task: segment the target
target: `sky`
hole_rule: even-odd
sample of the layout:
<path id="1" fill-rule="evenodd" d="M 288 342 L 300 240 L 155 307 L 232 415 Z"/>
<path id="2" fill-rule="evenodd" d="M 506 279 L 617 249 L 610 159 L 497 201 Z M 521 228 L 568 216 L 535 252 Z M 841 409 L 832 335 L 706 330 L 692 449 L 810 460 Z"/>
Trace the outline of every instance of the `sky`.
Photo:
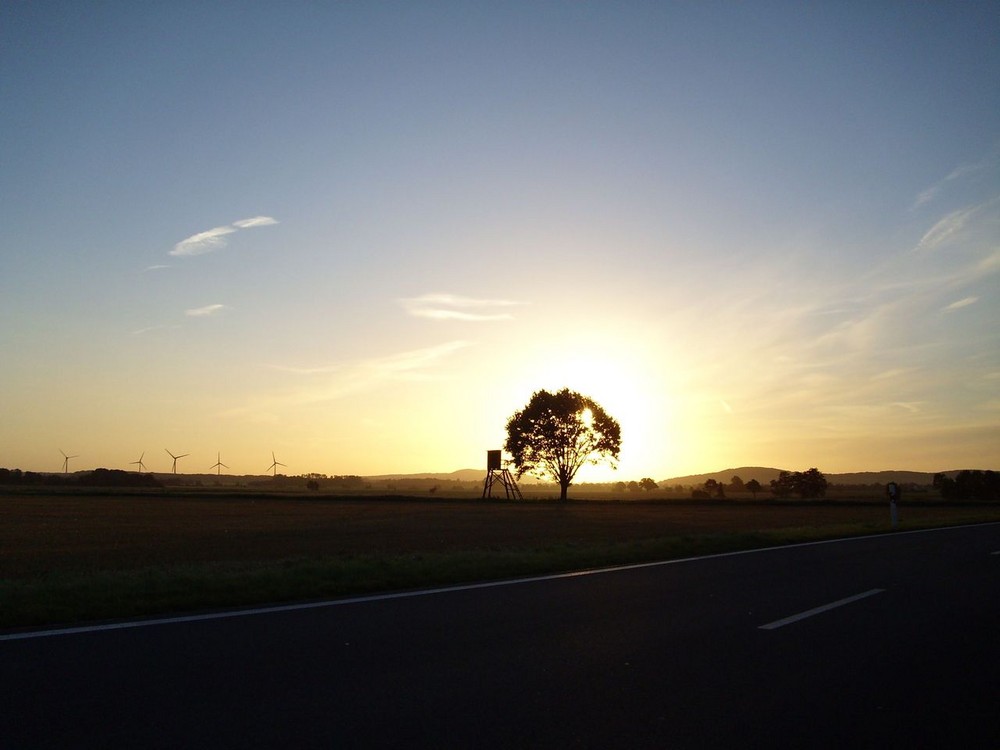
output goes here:
<path id="1" fill-rule="evenodd" d="M 180 472 L 208 472 L 219 456 L 231 474 L 264 474 L 276 455 L 285 473 L 376 474 L 485 469 L 485 450 L 503 446 L 506 421 L 540 389 L 571 388 L 595 399 L 623 426 L 619 468 L 586 467 L 578 481 L 656 479 L 751 465 L 829 472 L 1000 468 L 1000 9 L 996 3 L 754 3 L 546 2 L 178 3 L 3 3 L 0 14 L 0 466 L 36 471 L 82 470 L 97 467 L 170 471 L 174 452 Z"/>

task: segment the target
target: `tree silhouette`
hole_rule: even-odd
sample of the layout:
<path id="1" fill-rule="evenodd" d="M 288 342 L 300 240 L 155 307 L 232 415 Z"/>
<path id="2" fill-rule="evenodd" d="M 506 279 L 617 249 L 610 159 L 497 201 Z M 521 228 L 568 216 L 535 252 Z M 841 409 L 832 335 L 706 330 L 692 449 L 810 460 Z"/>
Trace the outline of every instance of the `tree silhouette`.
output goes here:
<path id="1" fill-rule="evenodd" d="M 745 489 L 753 493 L 753 497 L 756 498 L 756 494 L 761 490 L 761 486 L 757 479 L 751 479 L 744 485 Z"/>
<path id="2" fill-rule="evenodd" d="M 962 470 L 953 479 L 942 473 L 936 474 L 933 479 L 933 486 L 940 491 L 942 499 L 948 500 L 957 499 L 992 501 L 1000 501 L 1000 474 L 990 470 Z"/>
<path id="3" fill-rule="evenodd" d="M 778 497 L 786 497 L 796 492 L 802 499 L 824 497 L 828 484 L 824 475 L 817 468 L 812 468 L 805 472 L 793 472 L 781 471 L 777 479 L 771 481 L 771 492 Z"/>
<path id="4" fill-rule="evenodd" d="M 705 492 L 720 499 L 725 499 L 724 485 L 713 478 L 710 478 L 705 481 L 704 486 Z"/>
<path id="5" fill-rule="evenodd" d="M 606 459 L 614 467 L 620 451 L 620 425 L 592 399 L 565 388 L 555 394 L 542 389 L 534 393 L 526 407 L 511 416 L 506 425 L 508 435 L 504 448 L 512 457 L 519 478 L 528 472 L 541 477 L 550 477 L 560 485 L 560 500 L 566 500 L 568 489 L 579 469 L 586 463 L 597 464 Z"/>

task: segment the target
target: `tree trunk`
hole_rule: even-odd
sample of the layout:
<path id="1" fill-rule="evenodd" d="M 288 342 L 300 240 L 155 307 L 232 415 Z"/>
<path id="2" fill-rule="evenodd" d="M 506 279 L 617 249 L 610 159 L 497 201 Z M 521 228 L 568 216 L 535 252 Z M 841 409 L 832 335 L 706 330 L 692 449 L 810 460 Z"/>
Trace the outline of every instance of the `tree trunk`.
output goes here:
<path id="1" fill-rule="evenodd" d="M 568 481 L 560 481 L 560 501 L 567 501 L 567 495 L 569 483 Z"/>

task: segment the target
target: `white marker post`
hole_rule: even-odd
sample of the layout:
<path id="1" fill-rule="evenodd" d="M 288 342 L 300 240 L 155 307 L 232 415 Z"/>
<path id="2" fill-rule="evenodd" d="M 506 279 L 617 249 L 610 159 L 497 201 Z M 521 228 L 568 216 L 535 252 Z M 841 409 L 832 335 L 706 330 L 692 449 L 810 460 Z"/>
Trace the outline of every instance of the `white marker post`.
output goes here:
<path id="1" fill-rule="evenodd" d="M 898 528 L 898 518 L 897 501 L 900 495 L 900 489 L 896 482 L 890 482 L 887 486 L 887 494 L 889 499 L 891 523 L 893 529 Z"/>

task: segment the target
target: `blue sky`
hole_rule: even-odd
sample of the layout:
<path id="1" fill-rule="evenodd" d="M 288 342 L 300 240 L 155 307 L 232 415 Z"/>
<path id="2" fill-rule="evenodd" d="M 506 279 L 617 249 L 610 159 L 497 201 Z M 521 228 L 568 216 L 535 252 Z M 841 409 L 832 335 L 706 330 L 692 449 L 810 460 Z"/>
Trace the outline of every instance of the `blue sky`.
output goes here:
<path id="1" fill-rule="evenodd" d="M 597 399 L 623 424 L 623 453 L 618 474 L 595 471 L 588 478 L 656 478 L 750 464 L 831 471 L 989 467 L 1000 453 L 1000 295 L 1000 13 L 995 4 L 830 3 L 815 7 L 794 3 L 472 3 L 104 4 L 32 3 L 0 10 L 0 312 L 0 464 L 42 471 L 62 468 L 60 449 L 79 456 L 77 467 L 125 467 L 145 450 L 170 469 L 164 449 L 192 454 L 179 469 L 205 471 L 219 451 L 234 473 L 260 473 L 275 451 L 291 472 L 368 473 L 454 469 L 482 464 L 482 451 L 502 444 L 504 421 L 539 388 L 572 387 Z"/>

